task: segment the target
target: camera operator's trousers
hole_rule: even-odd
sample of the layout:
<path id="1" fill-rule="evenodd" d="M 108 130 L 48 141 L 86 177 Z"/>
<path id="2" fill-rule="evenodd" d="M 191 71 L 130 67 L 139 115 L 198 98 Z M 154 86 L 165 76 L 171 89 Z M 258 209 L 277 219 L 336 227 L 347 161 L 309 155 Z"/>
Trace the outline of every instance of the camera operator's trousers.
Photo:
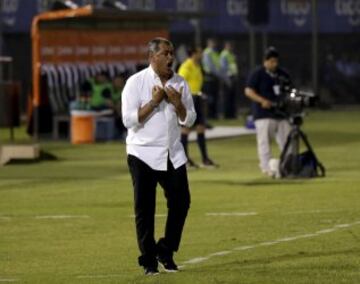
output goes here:
<path id="1" fill-rule="evenodd" d="M 269 162 L 272 157 L 271 148 L 271 141 L 275 138 L 281 152 L 282 151 L 286 143 L 289 134 L 291 130 L 290 123 L 285 119 L 277 119 L 265 118 L 255 120 L 258 156 L 260 161 L 260 168 L 262 172 L 267 174 L 272 172 L 271 171 L 269 166 Z"/>

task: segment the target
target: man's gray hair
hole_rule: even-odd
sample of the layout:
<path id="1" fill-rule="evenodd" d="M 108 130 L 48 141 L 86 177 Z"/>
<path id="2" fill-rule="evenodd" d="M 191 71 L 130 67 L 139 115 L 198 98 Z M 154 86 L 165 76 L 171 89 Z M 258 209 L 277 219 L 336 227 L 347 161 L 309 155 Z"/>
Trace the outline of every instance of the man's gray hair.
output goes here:
<path id="1" fill-rule="evenodd" d="M 165 38 L 159 37 L 157 37 L 153 39 L 148 43 L 148 52 L 149 54 L 158 52 L 160 48 L 160 44 L 163 43 L 168 45 L 172 47 L 174 47 L 173 46 L 172 42 Z"/>

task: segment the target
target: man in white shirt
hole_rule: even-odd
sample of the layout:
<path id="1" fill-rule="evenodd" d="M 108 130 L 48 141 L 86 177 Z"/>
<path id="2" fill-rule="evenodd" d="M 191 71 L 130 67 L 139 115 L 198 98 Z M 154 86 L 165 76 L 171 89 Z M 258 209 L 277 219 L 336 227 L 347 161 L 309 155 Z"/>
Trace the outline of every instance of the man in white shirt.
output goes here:
<path id="1" fill-rule="evenodd" d="M 158 273 L 158 261 L 169 272 L 176 272 L 178 269 L 173 259 L 173 253 L 178 250 L 182 232 L 190 203 L 190 195 L 186 169 L 187 159 L 180 140 L 181 134 L 181 126 L 191 127 L 196 118 L 193 102 L 189 88 L 184 79 L 172 71 L 172 67 L 174 59 L 174 48 L 171 42 L 163 38 L 156 38 L 148 43 L 150 66 L 130 77 L 125 85 L 122 95 L 122 112 L 123 122 L 128 131 L 126 142 L 127 146 L 128 164 L 132 178 L 134 190 L 137 239 L 140 251 L 139 264 L 144 267 L 145 275 L 153 275 Z M 168 213 L 164 237 L 156 243 L 154 236 L 154 221 L 156 197 L 156 187 L 158 183 L 163 187 L 167 201 Z"/>

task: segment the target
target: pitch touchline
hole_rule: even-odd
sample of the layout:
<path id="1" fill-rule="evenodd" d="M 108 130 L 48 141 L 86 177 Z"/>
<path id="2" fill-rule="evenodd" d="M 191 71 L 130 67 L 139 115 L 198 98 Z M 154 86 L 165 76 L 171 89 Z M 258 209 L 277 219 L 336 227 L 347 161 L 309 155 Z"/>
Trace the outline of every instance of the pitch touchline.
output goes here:
<path id="1" fill-rule="evenodd" d="M 215 212 L 210 212 L 212 213 L 207 213 L 204 215 L 209 216 L 253 216 L 259 214 L 256 212 Z"/>
<path id="2" fill-rule="evenodd" d="M 204 257 L 197 257 L 183 262 L 180 268 L 187 265 L 201 263 L 206 261 L 213 257 L 222 256 L 230 254 L 237 251 L 243 251 L 253 249 L 264 246 L 270 246 L 282 243 L 294 241 L 301 239 L 312 238 L 325 234 L 327 234 L 346 228 L 352 227 L 358 225 L 360 225 L 360 221 L 348 224 L 342 224 L 336 225 L 331 228 L 324 229 L 311 233 L 290 237 L 286 237 L 272 241 L 263 242 L 258 244 L 244 246 L 236 247 L 231 250 L 222 251 L 213 253 L 208 255 Z"/>
<path id="3" fill-rule="evenodd" d="M 90 216 L 86 215 L 51 215 L 45 216 L 46 215 L 42 216 L 35 216 L 36 219 L 64 219 L 81 218 L 90 218 Z"/>

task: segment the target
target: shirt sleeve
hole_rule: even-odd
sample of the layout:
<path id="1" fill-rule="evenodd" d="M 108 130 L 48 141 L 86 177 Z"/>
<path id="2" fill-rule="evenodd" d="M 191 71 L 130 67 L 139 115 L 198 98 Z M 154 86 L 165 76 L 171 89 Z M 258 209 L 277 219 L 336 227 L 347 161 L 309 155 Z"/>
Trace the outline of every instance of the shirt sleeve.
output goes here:
<path id="1" fill-rule="evenodd" d="M 246 87 L 248 87 L 258 92 L 259 76 L 259 72 L 256 72 L 256 71 L 251 74 L 250 75 L 248 78 L 246 85 Z"/>
<path id="2" fill-rule="evenodd" d="M 140 125 L 138 117 L 138 110 L 141 104 L 138 89 L 135 80 L 132 79 L 134 78 L 129 78 L 129 79 L 125 85 L 122 95 L 122 118 L 124 126 L 129 129 Z"/>
<path id="3" fill-rule="evenodd" d="M 213 62 L 210 54 L 204 54 L 202 60 L 202 64 L 207 67 L 208 71 L 214 75 L 219 76 L 221 75 L 220 72 Z"/>
<path id="4" fill-rule="evenodd" d="M 196 113 L 194 108 L 193 99 L 188 85 L 184 80 L 183 85 L 182 101 L 184 105 L 184 106 L 186 109 L 186 116 L 183 122 L 182 120 L 181 122 L 180 117 L 178 120 L 180 125 L 190 128 L 194 123 L 196 119 Z"/>
<path id="5" fill-rule="evenodd" d="M 227 74 L 227 73 L 229 66 L 228 61 L 226 57 L 227 56 L 220 56 L 220 65 L 222 74 Z"/>

